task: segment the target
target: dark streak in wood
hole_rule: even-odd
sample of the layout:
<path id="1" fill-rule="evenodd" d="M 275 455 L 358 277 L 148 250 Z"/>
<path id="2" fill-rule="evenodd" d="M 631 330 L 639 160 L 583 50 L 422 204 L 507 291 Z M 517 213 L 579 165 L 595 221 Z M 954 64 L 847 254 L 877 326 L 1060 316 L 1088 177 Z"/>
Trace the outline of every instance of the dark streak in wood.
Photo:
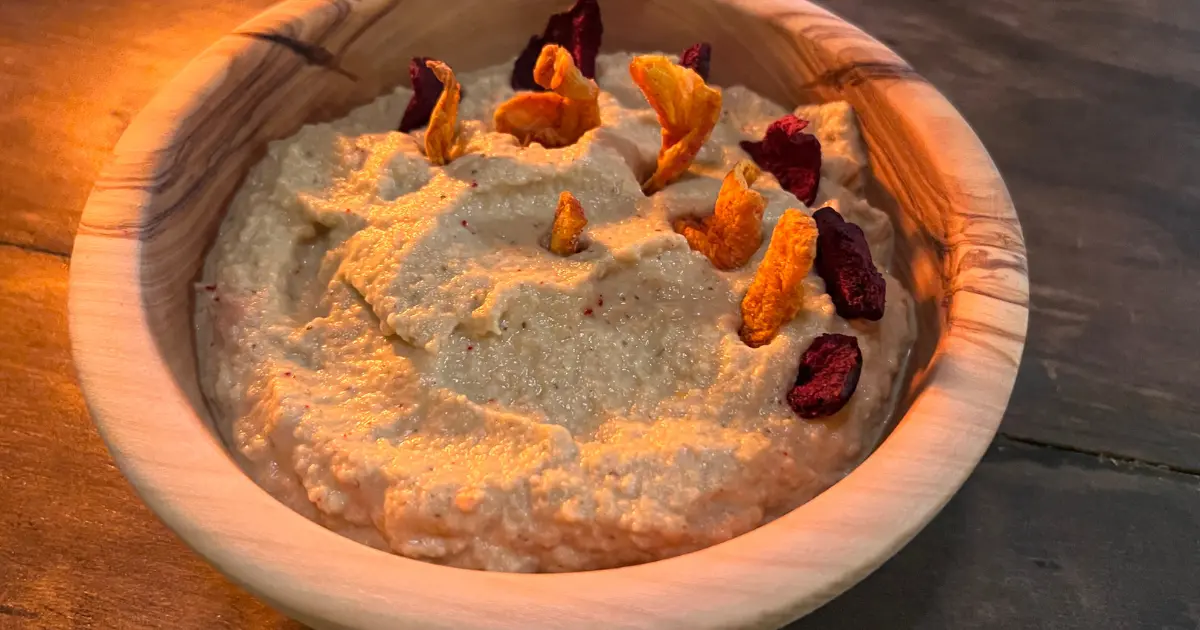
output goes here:
<path id="1" fill-rule="evenodd" d="M 36 619 L 40 617 L 39 613 L 15 606 L 0 604 L 0 615 L 30 619 Z"/>
<path id="2" fill-rule="evenodd" d="M 328 69 L 355 81 L 359 80 L 358 76 L 340 66 L 336 56 L 326 49 L 320 46 L 299 41 L 288 36 L 277 33 L 247 32 L 238 32 L 233 35 L 270 42 L 283 46 L 303 58 L 308 64 Z"/>
<path id="3" fill-rule="evenodd" d="M 810 89 L 820 86 L 834 87 L 840 89 L 849 86 L 858 86 L 870 81 L 900 80 L 926 82 L 924 78 L 910 67 L 904 64 L 878 62 L 880 63 L 858 63 L 830 71 L 807 83 L 803 84 L 803 88 Z"/>

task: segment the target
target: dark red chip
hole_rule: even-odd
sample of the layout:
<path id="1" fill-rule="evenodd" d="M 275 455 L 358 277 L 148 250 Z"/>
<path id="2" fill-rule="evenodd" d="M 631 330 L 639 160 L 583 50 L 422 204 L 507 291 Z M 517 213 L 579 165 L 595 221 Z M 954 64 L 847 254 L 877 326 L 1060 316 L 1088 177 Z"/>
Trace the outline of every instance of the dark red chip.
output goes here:
<path id="1" fill-rule="evenodd" d="M 543 47 L 548 44 L 557 44 L 570 52 L 576 65 L 585 77 L 595 78 L 595 64 L 601 43 L 603 32 L 600 9 L 597 0 L 578 0 L 570 10 L 551 16 L 542 35 L 532 37 L 515 62 L 511 82 L 514 90 L 545 91 L 533 78 L 533 69 Z"/>
<path id="2" fill-rule="evenodd" d="M 791 113 L 771 123 L 761 142 L 744 141 L 739 144 L 759 166 L 776 177 L 782 187 L 810 206 L 815 202 L 820 178 L 821 156 L 820 142 L 814 135 L 802 132 L 810 124 Z"/>
<path id="3" fill-rule="evenodd" d="M 416 57 L 411 59 L 409 66 L 409 73 L 414 93 L 406 108 L 398 129 L 402 132 L 409 132 L 427 125 L 444 86 L 431 69 L 426 66 L 426 62 L 432 59 L 428 57 Z"/>
<path id="4" fill-rule="evenodd" d="M 886 281 L 874 265 L 871 253 L 863 231 L 856 225 L 847 221 L 837 212 L 830 207 L 818 209 L 813 215 L 818 227 L 817 249 L 814 266 L 824 282 L 839 315 L 847 320 L 859 318 L 876 321 L 883 317 L 886 298 Z"/>
<path id="5" fill-rule="evenodd" d="M 712 48 L 710 44 L 702 42 L 690 47 L 683 52 L 680 57 L 680 65 L 693 70 L 703 79 L 707 81 L 709 76 Z"/>
<path id="6" fill-rule="evenodd" d="M 823 334 L 815 338 L 801 357 L 796 381 L 787 398 L 790 407 L 801 418 L 812 419 L 830 416 L 841 410 L 855 392 L 861 374 L 862 356 L 856 337 L 842 334 Z"/>

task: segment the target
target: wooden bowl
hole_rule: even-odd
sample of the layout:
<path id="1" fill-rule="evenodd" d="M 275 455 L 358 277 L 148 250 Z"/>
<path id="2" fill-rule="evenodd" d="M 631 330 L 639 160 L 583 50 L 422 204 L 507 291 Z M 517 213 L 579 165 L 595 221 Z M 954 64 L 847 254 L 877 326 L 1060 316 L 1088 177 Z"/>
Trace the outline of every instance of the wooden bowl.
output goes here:
<path id="1" fill-rule="evenodd" d="M 817 608 L 864 577 L 914 536 L 953 495 L 984 453 L 1002 417 L 1018 367 L 1027 323 L 1027 275 L 1022 233 L 1004 184 L 972 130 L 940 94 L 891 51 L 843 20 L 802 0 L 603 0 L 606 50 L 679 50 L 700 39 L 714 44 L 714 83 L 742 83 L 786 105 L 845 98 L 855 106 L 864 128 L 874 178 L 872 200 L 894 216 L 906 282 L 919 300 L 920 335 L 894 430 L 870 457 L 843 481 L 781 519 L 725 543 L 677 558 L 614 570 L 540 575 L 489 573 L 442 567 L 387 554 L 353 542 L 299 516 L 260 489 L 234 464 L 213 428 L 197 384 L 190 289 L 231 195 L 269 141 L 292 135 L 303 124 L 337 117 L 407 79 L 407 59 L 418 54 L 441 58 L 463 71 L 511 58 L 564 2 L 556 0 L 298 0 L 275 7 L 214 44 L 162 91 L 129 127 L 87 203 L 71 263 L 70 325 L 80 380 L 98 427 L 117 463 L 147 504 L 184 540 L 236 582 L 303 622 L 321 627 L 672 628 L 775 627 Z M 270 41 L 269 33 L 307 44 L 297 48 Z"/>

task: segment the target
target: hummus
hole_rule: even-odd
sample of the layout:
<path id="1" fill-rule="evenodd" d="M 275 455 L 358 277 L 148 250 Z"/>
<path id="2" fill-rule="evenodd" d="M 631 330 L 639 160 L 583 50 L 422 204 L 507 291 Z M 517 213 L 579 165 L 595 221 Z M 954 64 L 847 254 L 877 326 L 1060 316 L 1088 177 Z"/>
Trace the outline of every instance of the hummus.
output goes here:
<path id="1" fill-rule="evenodd" d="M 805 309 L 766 346 L 751 349 L 739 339 L 740 303 L 783 210 L 806 207 L 765 173 L 754 186 L 767 198 L 763 244 L 747 266 L 720 272 L 670 227 L 677 216 L 710 214 L 724 175 L 745 155 L 737 143 L 758 138 L 785 109 L 742 87 L 726 88 L 721 119 L 687 175 L 649 198 L 638 187 L 653 170 L 661 139 L 656 117 L 628 74 L 630 54 L 610 54 L 598 61 L 602 125 L 568 148 L 521 147 L 513 137 L 490 130 L 493 109 L 512 95 L 509 64 L 459 75 L 465 94 L 459 113 L 466 154 L 441 168 L 423 156 L 421 135 L 392 132 L 412 92 L 403 87 L 333 123 L 309 126 L 273 145 L 234 199 L 197 288 L 197 334 L 203 388 L 231 450 L 257 483 L 301 514 L 347 537 L 405 556 L 457 567 L 521 572 L 599 569 L 671 557 L 731 539 L 795 508 L 839 480 L 870 451 L 886 421 L 892 389 L 914 335 L 911 297 L 888 272 L 894 236 L 888 218 L 861 198 L 865 153 L 852 110 L 840 102 L 798 108 L 825 149 L 817 208 L 829 204 L 863 228 L 887 285 L 887 308 L 879 323 L 841 320 L 815 271 L 805 281 Z M 801 355 L 815 336 L 827 331 L 857 336 L 865 362 L 855 395 L 837 415 L 818 421 L 800 420 L 785 402 Z M 579 199 L 589 220 L 583 251 L 564 259 L 544 248 L 559 194 L 566 189 Z"/>

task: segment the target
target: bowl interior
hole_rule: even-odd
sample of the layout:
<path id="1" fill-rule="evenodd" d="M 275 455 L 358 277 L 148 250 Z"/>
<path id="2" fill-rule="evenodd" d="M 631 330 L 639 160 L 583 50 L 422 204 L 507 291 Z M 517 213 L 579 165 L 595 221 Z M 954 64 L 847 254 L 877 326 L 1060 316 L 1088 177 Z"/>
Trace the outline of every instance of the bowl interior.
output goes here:
<path id="1" fill-rule="evenodd" d="M 798 0 L 604 0 L 604 50 L 678 51 L 699 40 L 714 44 L 712 81 L 719 85 L 743 84 L 787 106 L 832 100 L 850 100 L 860 118 L 872 163 L 871 202 L 891 213 L 897 232 L 897 271 L 918 302 L 919 332 L 897 410 L 899 428 L 859 470 L 808 506 L 751 536 L 779 535 L 787 526 L 852 516 L 879 520 L 860 550 L 831 560 L 828 574 L 809 567 L 810 580 L 773 592 L 753 615 L 713 614 L 701 626 L 737 621 L 769 625 L 812 609 L 858 580 L 909 539 L 953 493 L 991 440 L 1011 388 L 1024 339 L 1027 292 L 1022 234 L 1003 184 L 978 140 L 949 104 L 896 54 L 823 10 Z M 445 0 L 366 0 L 358 3 L 300 0 L 282 5 L 246 24 L 204 53 L 145 110 L 120 142 L 85 211 L 72 267 L 72 332 L 81 379 L 104 438 L 140 493 L 183 537 L 211 558 L 219 555 L 210 534 L 145 463 L 130 416 L 132 391 L 112 388 L 110 366 L 132 359 L 104 338 L 103 322 L 132 318 L 144 329 L 146 369 L 166 376 L 156 382 L 192 409 L 186 422 L 205 422 L 212 445 L 220 446 L 198 387 L 191 317 L 192 289 L 227 203 L 268 142 L 289 136 L 304 124 L 332 119 L 406 81 L 408 60 L 419 55 L 436 57 L 463 71 L 511 59 L 552 13 L 570 4 L 559 0 L 454 0 L 452 11 Z M 918 486 L 927 479 L 928 495 L 861 513 L 841 502 L 845 515 L 828 511 L 869 474 L 899 472 Z M 224 567 L 231 575 L 290 611 L 330 621 L 329 607 L 316 614 L 282 592 L 254 583 L 249 570 Z M 114 260 L 124 267 L 102 280 L 88 266 Z M 282 36 L 291 46 L 263 40 L 262 34 Z M 903 453 L 916 451 L 917 459 L 902 463 Z"/>
<path id="2" fill-rule="evenodd" d="M 250 59 L 236 59 L 229 80 L 240 81 L 248 92 L 223 94 L 227 102 L 196 103 L 205 115 L 185 122 L 189 145 L 179 155 L 186 163 L 206 162 L 209 168 L 183 175 L 191 181 L 187 196 L 150 210 L 162 217 L 141 234 L 142 280 L 147 296 L 147 320 L 179 384 L 207 420 L 209 414 L 198 389 L 190 317 L 192 302 L 191 282 L 195 280 L 229 201 L 249 168 L 261 157 L 268 142 L 290 136 L 303 125 L 335 119 L 400 84 L 408 85 L 408 59 L 420 55 L 437 57 L 464 71 L 483 67 L 513 56 L 550 13 L 567 6 L 556 0 L 523 0 L 519 11 L 486 1 L 460 0 L 453 14 L 436 15 L 445 2 L 424 0 L 394 4 L 378 2 L 374 11 L 341 15 L 329 6 L 311 6 L 330 22 L 266 15 L 237 30 L 241 37 L 269 33 L 281 34 L 298 44 L 336 52 L 336 60 L 327 66 L 313 65 L 287 46 L 262 42 Z M 729 3 L 693 0 L 685 12 L 669 1 L 605 0 L 605 50 L 676 51 L 703 39 L 715 47 L 711 81 L 718 85 L 742 84 L 787 106 L 831 100 L 849 100 L 855 105 L 864 129 L 874 173 L 868 198 L 897 219 L 896 274 L 913 290 L 918 310 L 919 332 L 894 418 L 903 417 L 939 342 L 947 321 L 944 226 L 927 223 L 938 214 L 915 215 L 910 207 L 896 202 L 896 193 L 904 194 L 905 182 L 891 181 L 897 167 L 879 168 L 896 160 L 875 129 L 896 122 L 884 101 L 870 102 L 860 84 L 865 81 L 920 80 L 898 57 L 891 66 L 876 59 L 868 66 L 855 66 L 854 58 L 839 58 L 835 51 Z M 270 70 L 269 80 L 246 81 L 244 74 Z M 921 165 L 910 144 L 900 155 Z M 354 20 L 355 28 L 348 28 L 338 20 Z"/>

